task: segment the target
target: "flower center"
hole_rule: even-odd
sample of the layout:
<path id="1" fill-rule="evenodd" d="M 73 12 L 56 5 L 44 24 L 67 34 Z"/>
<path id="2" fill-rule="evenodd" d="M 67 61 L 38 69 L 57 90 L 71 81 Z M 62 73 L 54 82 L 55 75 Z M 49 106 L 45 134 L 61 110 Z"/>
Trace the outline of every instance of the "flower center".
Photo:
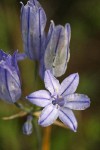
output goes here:
<path id="1" fill-rule="evenodd" d="M 58 104 L 61 108 L 64 104 L 64 99 L 61 97 L 57 97 L 56 99 L 52 101 L 52 104 L 54 105 Z"/>

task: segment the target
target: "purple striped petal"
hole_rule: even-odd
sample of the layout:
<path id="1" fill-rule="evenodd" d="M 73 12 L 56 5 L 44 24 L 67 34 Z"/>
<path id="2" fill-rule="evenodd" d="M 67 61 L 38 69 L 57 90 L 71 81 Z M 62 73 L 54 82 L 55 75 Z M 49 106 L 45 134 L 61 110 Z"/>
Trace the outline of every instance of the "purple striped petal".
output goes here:
<path id="1" fill-rule="evenodd" d="M 14 103 L 20 98 L 21 94 L 21 85 L 20 80 L 19 69 L 17 63 L 17 58 L 16 58 L 18 51 L 15 51 L 13 55 L 12 56 L 9 54 L 4 53 L 1 49 L 0 52 L 0 60 L 1 58 L 0 65 L 0 98 L 5 101 L 10 103 Z"/>
<path id="2" fill-rule="evenodd" d="M 14 76 L 13 78 L 9 71 L 5 70 L 7 69 L 0 68 L 0 98 L 5 101 L 9 103 L 14 103 L 19 99 L 21 95 L 21 90 L 19 82 L 20 83 L 17 73 L 16 75 L 16 72 L 13 72 L 13 76 Z"/>
<path id="3" fill-rule="evenodd" d="M 60 111 L 56 108 L 57 107 L 51 104 L 49 105 L 43 109 L 43 110 L 39 118 L 38 122 L 40 125 L 45 127 L 50 125 L 57 119 L 58 115 L 58 111 Z"/>
<path id="4" fill-rule="evenodd" d="M 83 94 L 79 94 L 75 93 L 76 94 L 71 94 L 67 96 L 64 97 L 65 102 L 64 107 L 65 107 L 75 110 L 83 110 L 89 107 L 90 105 L 90 101 L 89 97 Z"/>
<path id="5" fill-rule="evenodd" d="M 50 71 L 51 70 L 46 70 L 45 73 L 44 80 L 45 84 L 45 88 L 49 90 L 51 94 L 57 93 L 59 89 L 60 85 L 58 80 L 54 77 Z"/>
<path id="6" fill-rule="evenodd" d="M 26 99 L 27 99 L 32 103 L 38 106 L 43 107 L 44 107 L 51 103 L 52 101 L 51 102 L 51 97 L 49 92 L 45 90 L 40 90 L 35 92 L 34 92 L 27 96 Z"/>
<path id="7" fill-rule="evenodd" d="M 39 67 L 39 74 L 42 80 L 44 80 L 45 69 L 44 58 L 43 56 L 40 60 Z"/>
<path id="8" fill-rule="evenodd" d="M 6 70 L 8 73 L 9 71 L 9 73 L 13 80 L 15 80 L 15 81 L 18 85 L 20 88 L 20 79 L 19 75 L 17 71 L 17 66 L 15 69 L 12 65 L 11 67 L 11 63 L 10 65 L 8 64 L 7 63 L 7 62 L 2 60 L 0 64 L 0 66 L 1 68 Z"/>
<path id="9" fill-rule="evenodd" d="M 72 130 L 75 132 L 76 132 L 77 128 L 77 122 L 75 117 L 73 113 L 70 109 L 66 108 L 61 108 L 59 112 L 59 119 L 67 126 Z"/>
<path id="10" fill-rule="evenodd" d="M 59 94 L 64 96 L 68 96 L 66 95 L 71 94 L 75 92 L 77 88 L 79 81 L 79 77 L 78 73 L 73 73 L 75 74 L 72 74 L 66 78 L 62 81 L 61 86 L 59 90 L 60 93 Z"/>

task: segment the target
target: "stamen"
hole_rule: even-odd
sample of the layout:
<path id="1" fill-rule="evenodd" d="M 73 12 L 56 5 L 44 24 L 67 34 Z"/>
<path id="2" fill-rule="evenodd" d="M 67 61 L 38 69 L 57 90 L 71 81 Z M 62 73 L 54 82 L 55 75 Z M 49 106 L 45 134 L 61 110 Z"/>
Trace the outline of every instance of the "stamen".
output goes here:
<path id="1" fill-rule="evenodd" d="M 61 108 L 64 104 L 64 99 L 61 97 L 60 99 L 59 97 L 52 101 L 52 104 L 54 105 L 58 104 Z"/>
<path id="2" fill-rule="evenodd" d="M 55 105 L 57 104 L 55 99 L 54 101 L 53 99 L 52 104 Z"/>

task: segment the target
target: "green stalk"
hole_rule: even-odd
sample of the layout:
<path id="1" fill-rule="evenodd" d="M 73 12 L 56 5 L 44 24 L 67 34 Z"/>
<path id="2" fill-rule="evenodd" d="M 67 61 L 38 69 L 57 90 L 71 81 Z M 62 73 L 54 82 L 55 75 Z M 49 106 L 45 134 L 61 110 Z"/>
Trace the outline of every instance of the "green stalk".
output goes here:
<path id="1" fill-rule="evenodd" d="M 37 119 L 35 118 L 33 118 L 33 126 L 36 137 L 38 142 L 37 143 L 37 150 L 42 150 L 42 143 L 40 131 L 39 127 L 37 123 Z"/>

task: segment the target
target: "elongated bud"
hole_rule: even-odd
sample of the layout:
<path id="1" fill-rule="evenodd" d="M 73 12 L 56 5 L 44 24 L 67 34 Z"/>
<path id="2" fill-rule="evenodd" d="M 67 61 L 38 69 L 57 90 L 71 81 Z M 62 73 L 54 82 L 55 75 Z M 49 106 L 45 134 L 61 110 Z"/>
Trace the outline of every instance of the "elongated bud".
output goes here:
<path id="1" fill-rule="evenodd" d="M 45 53 L 44 58 L 45 70 L 50 69 L 54 76 L 58 77 L 64 74 L 67 68 L 67 64 L 69 60 L 70 53 L 69 49 L 70 37 L 71 32 L 69 23 L 68 25 L 67 23 L 65 27 L 64 27 L 60 25 L 56 26 L 54 24 L 52 20 L 49 30 L 47 40 L 47 44 Z"/>
<path id="2" fill-rule="evenodd" d="M 17 52 L 18 54 L 17 50 L 11 57 L 10 53 L 9 55 L 5 53 L 1 50 L 0 51 L 0 99 L 4 100 L 6 102 L 10 103 L 14 103 L 20 98 L 21 94 L 21 89 L 20 76 L 19 69 L 17 63 Z"/>
<path id="3" fill-rule="evenodd" d="M 22 37 L 24 49 L 25 52 L 28 57 L 33 60 L 38 60 L 40 59 L 42 54 L 44 53 L 45 45 L 45 33 L 44 31 L 46 23 L 46 15 L 42 7 L 37 0 L 29 0 L 25 6 L 24 6 L 22 2 L 21 13 L 21 25 Z"/>
<path id="4" fill-rule="evenodd" d="M 28 115 L 27 120 L 24 124 L 22 128 L 23 132 L 23 134 L 28 135 L 32 134 L 33 128 L 32 121 L 33 117 L 32 116 L 29 116 Z"/>

